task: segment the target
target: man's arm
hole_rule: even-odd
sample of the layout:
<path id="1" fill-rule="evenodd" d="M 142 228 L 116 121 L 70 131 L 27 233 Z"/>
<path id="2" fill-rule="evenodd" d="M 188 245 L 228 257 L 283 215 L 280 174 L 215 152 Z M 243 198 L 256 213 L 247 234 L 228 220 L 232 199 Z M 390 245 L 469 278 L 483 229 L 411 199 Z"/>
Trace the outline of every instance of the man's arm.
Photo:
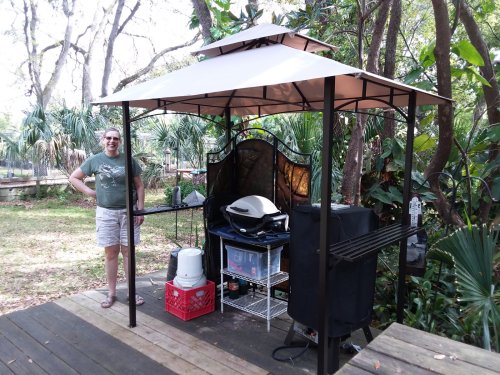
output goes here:
<path id="1" fill-rule="evenodd" d="M 145 190 L 144 185 L 140 176 L 135 176 L 133 180 L 135 187 L 137 195 L 137 200 L 136 205 L 137 210 L 143 210 L 144 208 L 145 194 Z M 136 224 L 137 224 L 141 225 L 144 221 L 144 216 L 135 216 L 134 219 Z"/>
<path id="2" fill-rule="evenodd" d="M 145 190 L 144 185 L 140 176 L 135 176 L 133 182 L 134 180 L 134 183 L 137 195 L 137 208 L 138 210 L 142 210 L 144 209 L 145 195 Z"/>
<path id="3" fill-rule="evenodd" d="M 84 180 L 86 176 L 79 167 L 70 175 L 69 180 L 69 182 L 78 190 L 83 193 L 91 197 L 96 197 L 96 193 L 95 190 L 94 190 L 89 187 L 85 185 Z"/>

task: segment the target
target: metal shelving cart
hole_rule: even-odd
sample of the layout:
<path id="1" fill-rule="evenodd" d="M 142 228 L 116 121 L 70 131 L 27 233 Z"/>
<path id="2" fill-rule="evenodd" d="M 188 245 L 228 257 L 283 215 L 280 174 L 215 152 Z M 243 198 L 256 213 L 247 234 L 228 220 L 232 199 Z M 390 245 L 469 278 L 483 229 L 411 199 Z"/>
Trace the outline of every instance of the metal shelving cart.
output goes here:
<path id="1" fill-rule="evenodd" d="M 235 243 L 261 248 L 267 250 L 267 270 L 271 271 L 271 251 L 289 242 L 289 232 L 267 234 L 263 237 L 253 238 L 240 235 L 229 226 L 210 229 L 210 233 L 218 236 L 220 240 L 220 272 L 221 292 L 220 301 L 222 313 L 225 304 L 249 313 L 263 318 L 267 320 L 267 331 L 270 332 L 270 320 L 275 317 L 280 315 L 287 311 L 287 301 L 275 298 L 271 296 L 272 287 L 288 280 L 288 273 L 280 271 L 273 274 L 268 273 L 267 277 L 262 279 L 258 279 L 230 271 L 224 267 L 224 241 L 228 240 Z M 257 286 L 264 286 L 266 291 L 262 292 L 254 289 L 236 299 L 232 299 L 228 297 L 224 297 L 223 289 L 224 281 L 224 275 L 228 275 L 240 279 L 245 280 Z"/>

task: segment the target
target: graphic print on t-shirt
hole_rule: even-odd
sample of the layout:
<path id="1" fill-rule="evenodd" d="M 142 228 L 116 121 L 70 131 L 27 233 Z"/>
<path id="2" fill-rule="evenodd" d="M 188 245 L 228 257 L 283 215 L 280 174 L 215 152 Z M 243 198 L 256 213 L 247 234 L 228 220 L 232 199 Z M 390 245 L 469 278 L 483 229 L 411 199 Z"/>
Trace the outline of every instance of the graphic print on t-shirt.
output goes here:
<path id="1" fill-rule="evenodd" d="M 119 166 L 115 166 L 107 164 L 104 164 L 99 167 L 99 171 L 97 175 L 98 175 L 101 183 L 102 188 L 106 190 L 114 188 L 118 186 L 120 182 L 120 178 L 121 180 L 125 174 L 125 167 Z"/>

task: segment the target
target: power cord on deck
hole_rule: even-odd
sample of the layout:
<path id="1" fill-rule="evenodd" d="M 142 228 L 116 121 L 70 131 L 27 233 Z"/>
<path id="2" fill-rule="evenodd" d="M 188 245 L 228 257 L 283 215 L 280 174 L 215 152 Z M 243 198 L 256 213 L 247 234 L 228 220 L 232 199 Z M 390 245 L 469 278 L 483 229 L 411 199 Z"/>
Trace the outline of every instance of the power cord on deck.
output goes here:
<path id="1" fill-rule="evenodd" d="M 309 346 L 309 342 L 307 342 L 305 346 L 291 345 L 289 345 L 281 346 L 273 350 L 272 354 L 272 358 L 278 361 L 284 362 L 289 361 L 294 365 L 294 364 L 293 360 L 301 356 L 308 350 Z M 302 349 L 299 353 L 295 355 L 291 355 L 287 357 L 279 357 L 276 355 L 279 351 L 287 349 L 297 349 L 295 348 L 300 348 Z"/>

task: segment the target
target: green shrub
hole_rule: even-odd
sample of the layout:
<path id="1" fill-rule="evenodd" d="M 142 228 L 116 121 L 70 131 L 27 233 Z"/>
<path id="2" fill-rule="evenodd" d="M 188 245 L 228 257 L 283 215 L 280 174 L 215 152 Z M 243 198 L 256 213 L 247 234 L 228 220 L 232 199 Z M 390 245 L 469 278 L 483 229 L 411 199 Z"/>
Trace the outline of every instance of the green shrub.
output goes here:
<path id="1" fill-rule="evenodd" d="M 66 187 L 59 185 L 39 185 L 34 190 L 25 190 L 19 195 L 19 199 L 23 201 L 38 200 L 49 198 L 55 198 L 61 200 L 65 200 L 67 197 Z"/>

